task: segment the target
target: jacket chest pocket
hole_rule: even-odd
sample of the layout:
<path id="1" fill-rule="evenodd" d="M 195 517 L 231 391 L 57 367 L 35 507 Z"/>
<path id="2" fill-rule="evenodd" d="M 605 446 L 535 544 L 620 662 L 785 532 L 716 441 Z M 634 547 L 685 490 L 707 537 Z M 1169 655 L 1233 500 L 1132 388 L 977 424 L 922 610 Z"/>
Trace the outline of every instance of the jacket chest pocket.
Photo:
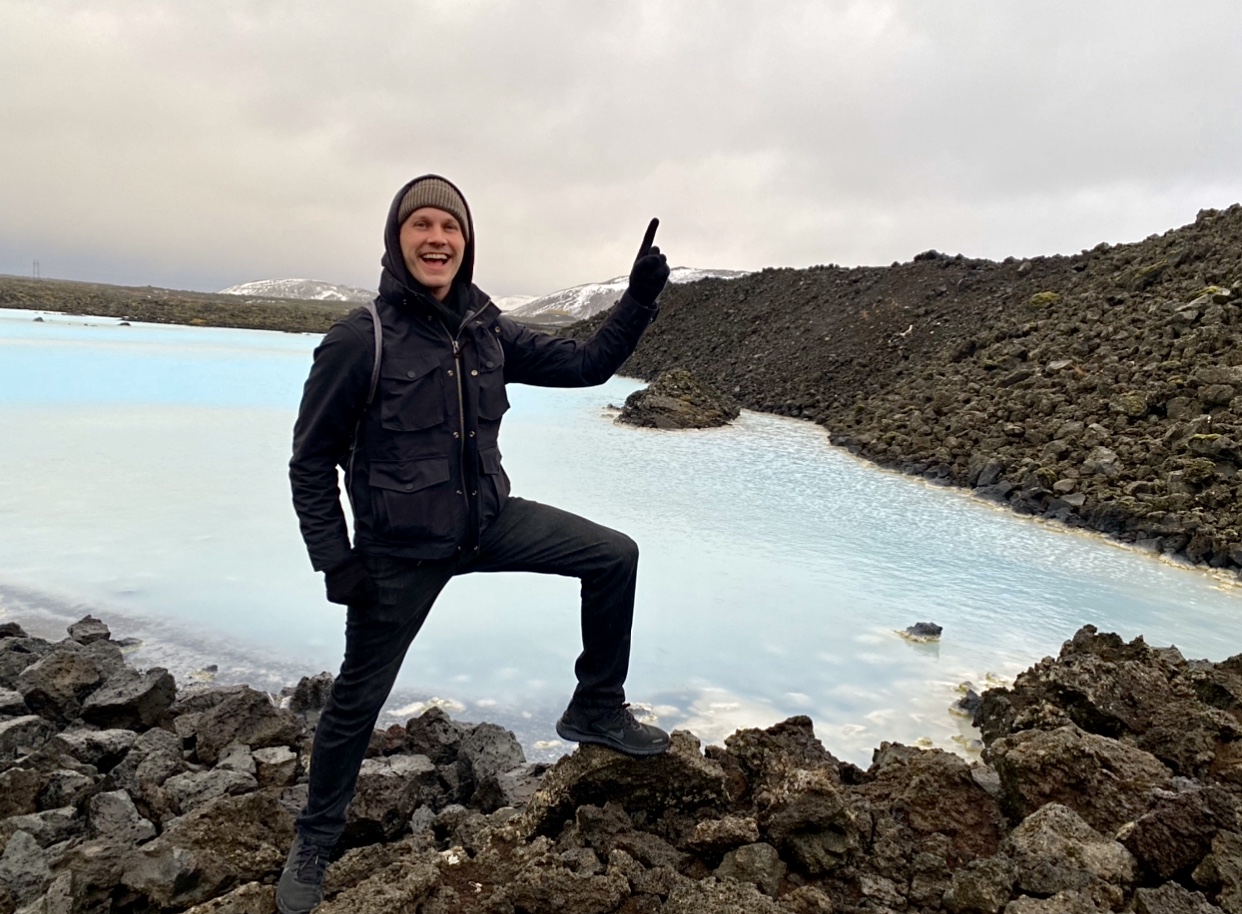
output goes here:
<path id="1" fill-rule="evenodd" d="M 419 359 L 385 360 L 381 367 L 380 393 L 381 397 L 380 410 L 382 427 L 394 431 L 417 431 L 443 424 L 447 419 L 445 378 L 438 361 L 432 358 Z"/>
<path id="2" fill-rule="evenodd" d="M 503 367 L 504 363 L 503 350 L 498 340 L 485 338 L 480 342 L 479 359 L 479 380 L 478 387 L 479 405 L 478 412 L 480 420 L 498 422 L 510 406 L 505 387 Z"/>
<path id="3" fill-rule="evenodd" d="M 409 540 L 437 539 L 449 536 L 462 523 L 463 511 L 462 500 L 455 495 L 449 457 L 429 457 L 400 463 L 375 463 L 370 466 L 368 481 L 378 499 L 379 530 L 390 535 Z"/>

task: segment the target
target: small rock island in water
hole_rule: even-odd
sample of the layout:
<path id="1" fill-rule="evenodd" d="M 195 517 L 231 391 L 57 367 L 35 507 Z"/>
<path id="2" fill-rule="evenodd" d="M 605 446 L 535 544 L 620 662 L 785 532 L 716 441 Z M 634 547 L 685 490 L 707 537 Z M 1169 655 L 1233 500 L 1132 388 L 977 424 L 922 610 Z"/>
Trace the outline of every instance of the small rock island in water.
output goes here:
<path id="1" fill-rule="evenodd" d="M 720 746 L 702 747 L 692 733 L 677 731 L 666 755 L 636 760 L 597 746 L 580 747 L 551 766 L 527 764 L 515 736 L 497 725 L 456 722 L 438 708 L 373 735 L 339 858 L 328 870 L 323 914 L 494 912 L 498 914 L 709 914 L 835 914 L 919 911 L 959 914 L 1081 914 L 1109 911 L 1166 914 L 1242 913 L 1242 654 L 1219 663 L 1186 660 L 1175 648 L 1153 648 L 1087 627 L 1006 688 L 987 690 L 974 717 L 986 749 L 975 763 L 947 751 L 882 743 L 866 771 L 836 758 L 815 736 L 810 718 L 794 717 L 768 728 L 738 730 Z M 245 686 L 177 688 L 170 673 L 129 667 L 106 625 L 88 617 L 58 643 L 30 637 L 15 623 L 0 627 L 0 912 L 267 913 L 305 789 L 310 744 L 332 677 L 308 677 L 278 698 Z"/>
<path id="2" fill-rule="evenodd" d="M 687 370 L 673 368 L 659 374 L 648 387 L 634 392 L 628 396 L 617 421 L 626 424 L 663 429 L 705 428 L 722 426 L 737 418 L 741 408 L 731 397 L 715 389 Z"/>

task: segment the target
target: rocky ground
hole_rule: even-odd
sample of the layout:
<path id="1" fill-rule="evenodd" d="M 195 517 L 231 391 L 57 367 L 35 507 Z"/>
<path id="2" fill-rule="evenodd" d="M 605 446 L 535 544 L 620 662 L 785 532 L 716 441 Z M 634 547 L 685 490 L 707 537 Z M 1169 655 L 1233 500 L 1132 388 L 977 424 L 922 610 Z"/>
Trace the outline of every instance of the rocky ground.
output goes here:
<path id="1" fill-rule="evenodd" d="M 884 743 L 866 771 L 837 759 L 814 737 L 811 720 L 797 716 L 765 730 L 742 730 L 704 750 L 690 733 L 678 732 L 665 756 L 636 761 L 599 747 L 582 747 L 549 768 L 527 764 L 513 735 L 495 725 L 456 723 L 438 709 L 374 735 L 340 855 L 328 869 L 323 914 L 490 912 L 497 914 L 751 914 L 845 914 L 918 912 L 962 914 L 1086 914 L 1109 911 L 1149 914 L 1242 914 L 1242 655 L 1214 665 L 1087 628 L 1007 688 L 985 692 L 974 717 L 986 746 L 983 762 L 970 763 L 951 753 Z M 307 678 L 280 700 L 246 687 L 179 689 L 166 671 L 130 669 L 104 624 L 87 617 L 57 643 L 27 637 L 16 624 L 0 625 L 0 913 L 42 914 L 192 912 L 268 914 L 296 812 L 304 801 L 308 749 L 332 677 Z"/>
<path id="2" fill-rule="evenodd" d="M 951 485 L 968 487 L 1017 511 L 1096 530 L 1146 550 L 1236 572 L 1242 567 L 1242 212 L 1238 204 L 1224 211 L 1204 210 L 1193 224 L 1132 244 L 1102 245 L 1078 255 L 992 262 L 930 252 L 888 267 L 767 270 L 731 281 L 711 280 L 665 289 L 660 316 L 622 372 L 647 380 L 672 367 L 686 368 L 731 393 L 745 406 L 824 424 L 834 441 L 883 466 Z M 591 332 L 597 320 L 566 331 L 579 336 Z"/>
<path id="3" fill-rule="evenodd" d="M 145 322 L 322 333 L 357 304 L 339 302 L 296 301 L 168 290 L 149 287 L 127 287 L 70 281 L 0 276 L 0 307 L 63 312 Z"/>

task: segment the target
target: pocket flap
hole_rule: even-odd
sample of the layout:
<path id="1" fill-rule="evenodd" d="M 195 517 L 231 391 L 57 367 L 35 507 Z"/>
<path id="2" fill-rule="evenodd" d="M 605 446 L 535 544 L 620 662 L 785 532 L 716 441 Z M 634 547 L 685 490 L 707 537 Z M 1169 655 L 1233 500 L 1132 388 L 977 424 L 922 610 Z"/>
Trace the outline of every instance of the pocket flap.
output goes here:
<path id="1" fill-rule="evenodd" d="M 498 448 L 483 449 L 479 453 L 481 469 L 483 473 L 494 475 L 502 472 L 501 461 L 501 453 Z"/>
<path id="2" fill-rule="evenodd" d="M 439 360 L 432 356 L 390 358 L 386 356 L 381 363 L 381 377 L 397 380 L 413 380 L 426 376 L 439 368 Z"/>
<path id="3" fill-rule="evenodd" d="M 401 463 L 375 463 L 371 465 L 368 480 L 370 485 L 377 488 L 400 492 L 413 492 L 448 481 L 451 475 L 449 459 L 445 457 L 432 457 Z"/>

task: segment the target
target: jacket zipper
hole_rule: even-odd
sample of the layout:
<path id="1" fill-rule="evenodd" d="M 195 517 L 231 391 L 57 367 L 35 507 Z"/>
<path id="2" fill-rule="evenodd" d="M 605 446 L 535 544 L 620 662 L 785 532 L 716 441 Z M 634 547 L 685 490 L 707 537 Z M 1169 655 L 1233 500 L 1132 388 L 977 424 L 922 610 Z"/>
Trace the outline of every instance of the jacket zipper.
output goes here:
<path id="1" fill-rule="evenodd" d="M 441 321 L 441 325 L 450 339 L 455 365 L 455 379 L 457 383 L 457 394 L 459 409 L 459 434 L 460 438 L 459 459 L 461 486 L 461 492 L 467 512 L 467 519 L 470 515 L 470 501 L 468 492 L 466 458 L 466 433 L 461 349 L 457 338 L 452 335 L 445 324 Z"/>

